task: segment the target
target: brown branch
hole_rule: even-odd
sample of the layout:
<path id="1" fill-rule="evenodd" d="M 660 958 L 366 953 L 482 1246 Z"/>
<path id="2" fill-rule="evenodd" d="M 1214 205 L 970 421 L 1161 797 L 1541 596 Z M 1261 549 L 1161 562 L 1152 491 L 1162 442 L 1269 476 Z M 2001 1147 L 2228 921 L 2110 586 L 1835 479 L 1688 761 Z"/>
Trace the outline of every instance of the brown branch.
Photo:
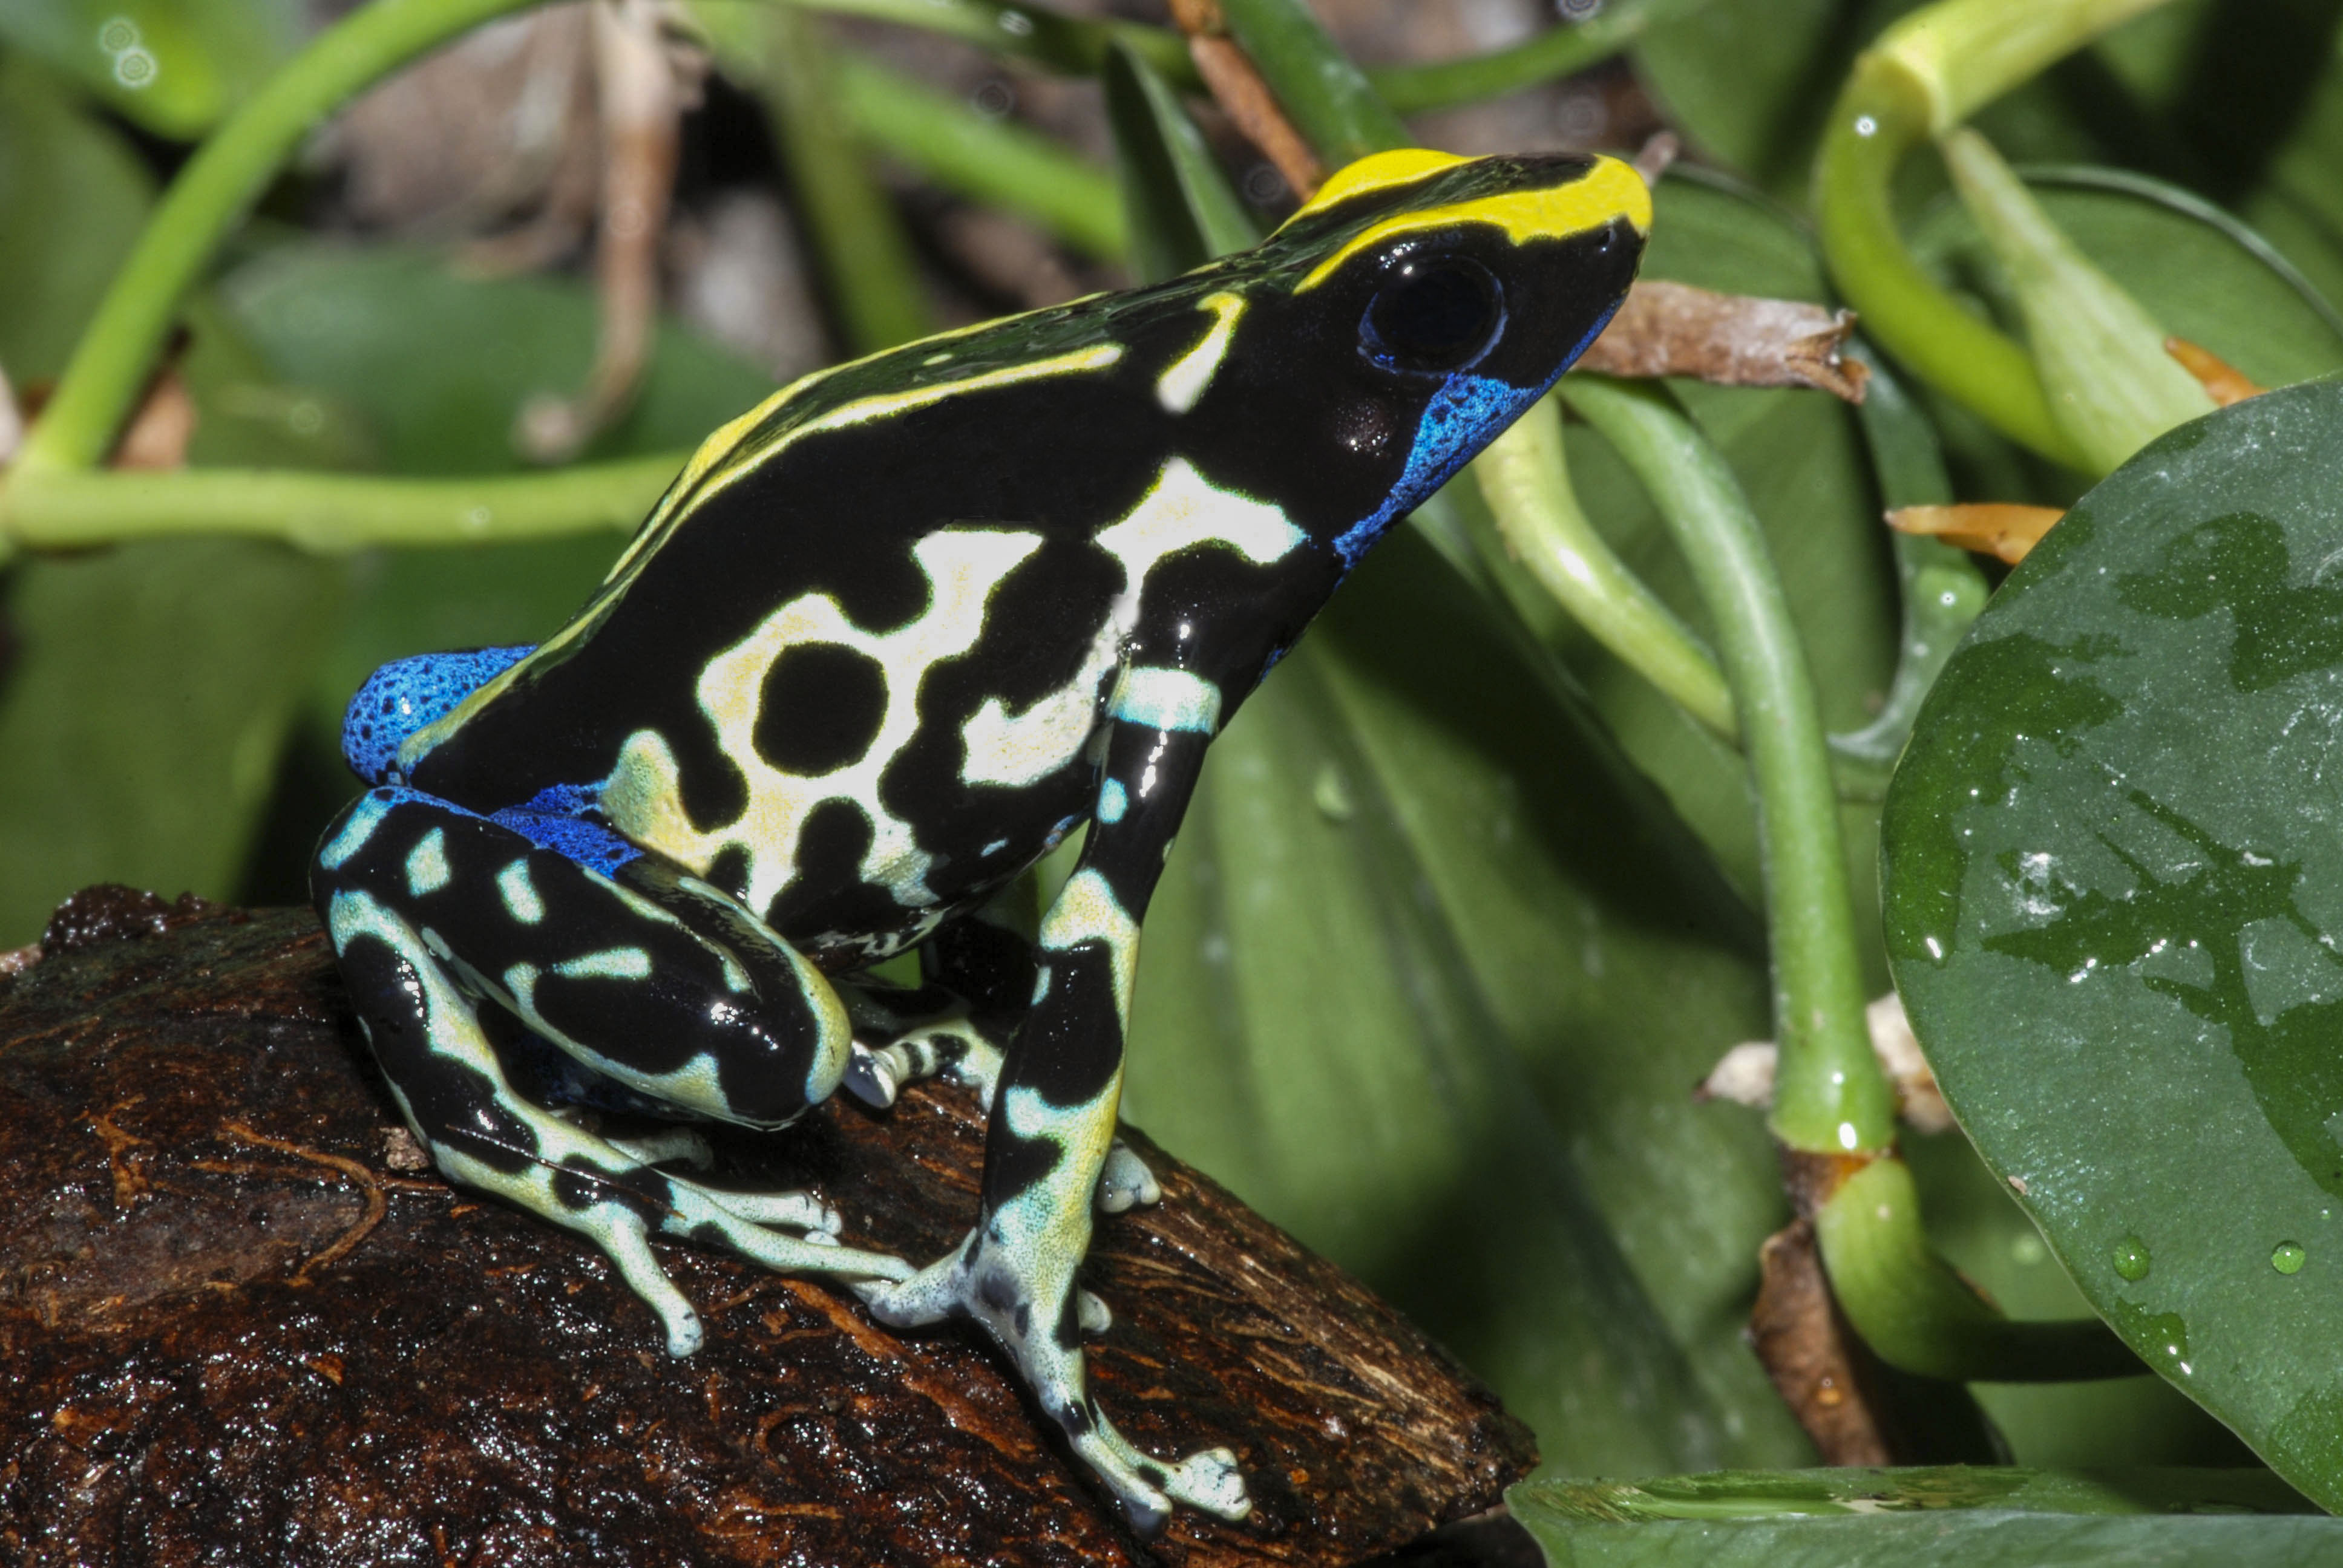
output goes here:
<path id="1" fill-rule="evenodd" d="M 1235 40 L 1229 36 L 1216 0 L 1173 0 L 1172 17 L 1188 37 L 1190 54 L 1209 90 L 1241 134 L 1272 165 L 1299 198 L 1306 202 L 1323 182 L 1327 172 L 1306 139 L 1286 116 L 1268 84 Z"/>
<path id="2" fill-rule="evenodd" d="M 311 913 L 179 907 L 120 889 L 77 901 L 52 923 L 42 960 L 0 984 L 0 1272 L 1 1458 L 13 1507 L 92 1561 L 113 1561 L 165 1496 L 187 1551 L 234 1562 L 263 1559 L 285 1538 L 362 1520 L 369 1541 L 431 1542 L 436 1558 L 523 1567 L 583 1562 L 897 1565 L 939 1562 L 1327 1565 L 1356 1562 L 1485 1510 L 1534 1462 L 1528 1434 L 1393 1310 L 1133 1131 L 1129 1138 L 1166 1190 L 1160 1206 L 1101 1219 L 1084 1277 L 1115 1314 L 1091 1349 L 1091 1387 L 1131 1438 L 1159 1454 L 1232 1444 L 1256 1497 L 1253 1517 L 1232 1527 L 1182 1510 L 1163 1539 L 1142 1549 L 971 1332 L 885 1330 L 847 1293 L 694 1246 L 662 1243 L 659 1259 L 705 1315 L 709 1343 L 689 1362 L 666 1356 L 653 1318 L 584 1240 L 497 1202 L 452 1201 L 439 1181 L 378 1175 L 396 1125 Z M 970 1094 L 917 1083 L 883 1116 L 833 1099 L 782 1133 L 716 1139 L 724 1181 L 817 1190 L 848 1214 L 850 1241 L 922 1260 L 949 1249 L 971 1220 L 984 1123 Z M 136 1158 L 143 1191 L 126 1212 L 104 1203 L 113 1166 L 92 1111 Z M 220 1132 L 301 1161 L 218 1158 Z M 342 1175 L 368 1187 L 368 1221 L 353 1227 Z M 124 1457 L 93 1468 L 75 1432 Z M 136 1096 L 135 1131 L 115 1118 Z"/>

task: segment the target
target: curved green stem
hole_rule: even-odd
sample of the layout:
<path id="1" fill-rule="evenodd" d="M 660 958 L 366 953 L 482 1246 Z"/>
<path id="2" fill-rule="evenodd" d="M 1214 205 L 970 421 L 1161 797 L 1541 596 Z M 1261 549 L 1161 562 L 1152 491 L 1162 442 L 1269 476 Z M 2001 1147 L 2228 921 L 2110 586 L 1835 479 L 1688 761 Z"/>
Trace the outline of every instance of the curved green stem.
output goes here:
<path id="1" fill-rule="evenodd" d="M 207 140 L 173 181 L 79 342 L 53 397 L 15 461 L 11 481 L 45 470 L 85 468 L 100 463 L 131 409 L 188 289 L 301 142 L 337 106 L 408 61 L 488 20 L 535 5 L 538 0 L 376 0 L 321 34 L 277 73 Z"/>
<path id="2" fill-rule="evenodd" d="M 910 239 L 887 192 L 879 185 L 862 148 L 843 122 L 836 58 L 820 20 L 785 5 L 767 9 L 757 65 L 795 201 L 850 357 L 869 354 L 926 336 L 936 327 Z"/>
<path id="3" fill-rule="evenodd" d="M 1067 75 L 1091 75 L 1102 65 L 1109 45 L 1121 43 L 1184 89 L 1202 89 L 1184 40 L 1176 31 L 1139 23 L 1093 20 L 1065 15 L 1045 7 L 1006 0 L 788 0 L 801 8 L 878 20 L 943 34 Z M 773 0 L 693 0 L 696 13 L 715 30 L 722 26 L 717 12 Z"/>
<path id="4" fill-rule="evenodd" d="M 1772 1128 L 1792 1150 L 1827 1154 L 1888 1149 L 1895 1140 L 1893 1095 L 1871 1048 L 1849 884 L 1830 763 L 1810 672 L 1762 532 L 1731 469 L 1661 388 L 1574 375 L 1563 383 L 1563 397 L 1616 448 L 1654 501 L 1686 558 L 1713 626 L 1755 782 L 1774 969 L 1779 1057 Z"/>
<path id="5" fill-rule="evenodd" d="M 2009 1320 L 1976 1293 L 1926 1242 L 1913 1173 L 1902 1160 L 1891 1157 L 1874 1161 L 1848 1177 L 1814 1215 L 1817 1241 L 1837 1303 L 1869 1347 L 1891 1365 L 1910 1372 L 1948 1381 L 2067 1382 L 2138 1375 L 2148 1370 L 2107 1326 L 2097 1318 L 2032 1322 Z"/>
<path id="6" fill-rule="evenodd" d="M 520 475 L 421 479 L 288 470 L 192 469 L 168 473 L 54 469 L 14 477 L 0 496 L 0 518 L 9 538 L 32 548 L 64 549 L 114 544 L 133 538 L 204 534 L 272 538 L 317 553 L 338 553 L 372 546 L 414 547 L 503 543 L 604 529 L 622 532 L 637 526 L 689 456 L 675 453 Z"/>
<path id="7" fill-rule="evenodd" d="M 1966 629 L 1984 608 L 1990 591 L 1971 556 L 1939 540 L 1899 532 L 1891 535 L 1901 599 L 1901 639 L 1897 663 L 1885 701 L 1875 719 L 1862 729 L 1829 738 L 1844 786 L 1861 769 L 1869 799 L 1883 799 L 1886 777 L 1902 751 L 1923 700 Z M 1872 370 L 1858 416 L 1885 508 L 1949 503 L 1954 498 L 1934 426 L 1877 356 L 1857 344 L 1849 350 Z"/>
<path id="8" fill-rule="evenodd" d="M 1933 97 L 1897 61 L 1873 52 L 1859 59 L 1826 129 L 1816 168 L 1815 209 L 1820 246 L 1836 287 L 1861 317 L 1865 333 L 1922 378 L 1971 409 L 2004 436 L 2055 461 L 2081 469 L 2087 462 L 2056 420 L 2031 357 L 2015 339 L 1974 315 L 1925 273 L 1897 230 L 1892 199 L 1892 176 L 1906 154 L 1928 136 Z"/>
<path id="9" fill-rule="evenodd" d="M 1449 60 L 1367 68 L 1365 75 L 1376 91 L 1396 113 L 1410 114 L 1473 103 L 1527 88 L 1579 72 L 1625 51 L 1655 22 L 1684 15 L 1703 8 L 1711 0 L 1651 0 L 1645 4 L 1614 4 L 1582 21 L 1552 25 L 1522 43 L 1481 55 Z"/>
<path id="10" fill-rule="evenodd" d="M 1617 557 L 1587 518 L 1570 486 L 1559 407 L 1550 397 L 1540 402 L 1487 447 L 1470 468 L 1509 548 L 1543 587 L 1594 638 L 1729 744 L 1739 740 L 1732 693 L 1712 654 Z"/>

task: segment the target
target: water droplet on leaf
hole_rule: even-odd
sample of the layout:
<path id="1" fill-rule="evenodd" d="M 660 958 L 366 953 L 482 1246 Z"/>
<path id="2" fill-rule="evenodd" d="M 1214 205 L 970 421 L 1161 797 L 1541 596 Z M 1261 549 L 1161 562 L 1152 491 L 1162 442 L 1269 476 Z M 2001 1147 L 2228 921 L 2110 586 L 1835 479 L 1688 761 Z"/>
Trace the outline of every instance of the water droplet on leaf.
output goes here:
<path id="1" fill-rule="evenodd" d="M 2279 1243 L 2271 1255 L 2271 1265 L 2279 1273 L 2290 1276 L 2299 1271 L 2307 1261 L 2307 1251 L 2300 1245 L 2291 1241 Z"/>
<path id="2" fill-rule="evenodd" d="M 2146 1278 L 2150 1271 L 2151 1259 L 2147 1245 L 2135 1235 L 2126 1237 L 2114 1247 L 2111 1260 L 2117 1271 L 2125 1281 L 2136 1282 Z"/>

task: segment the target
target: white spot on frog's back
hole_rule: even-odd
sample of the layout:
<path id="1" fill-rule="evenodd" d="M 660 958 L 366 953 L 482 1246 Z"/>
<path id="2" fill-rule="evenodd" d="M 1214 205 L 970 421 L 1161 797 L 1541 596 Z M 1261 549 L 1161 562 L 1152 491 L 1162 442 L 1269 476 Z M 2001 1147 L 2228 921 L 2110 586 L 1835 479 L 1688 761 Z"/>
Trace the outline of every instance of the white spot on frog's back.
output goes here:
<path id="1" fill-rule="evenodd" d="M 1107 681 L 1118 662 L 1119 627 L 1111 616 L 1102 619 L 1081 668 L 1068 683 L 1014 715 L 998 697 L 989 698 L 962 728 L 961 736 L 966 751 L 962 778 L 970 784 L 1023 786 L 1041 780 L 1078 758 L 1096 725 Z"/>
<path id="2" fill-rule="evenodd" d="M 1119 603 L 1119 617 L 1125 631 L 1135 622 L 1137 594 L 1160 561 L 1186 549 L 1212 543 L 1232 548 L 1256 565 L 1268 565 L 1284 558 L 1305 542 L 1307 536 L 1277 507 L 1214 485 L 1184 457 L 1175 457 L 1165 464 L 1155 484 L 1126 517 L 1099 532 L 1095 542 L 1122 563 L 1126 588 Z"/>
<path id="3" fill-rule="evenodd" d="M 498 889 L 507 909 L 516 920 L 526 925 L 536 925 L 544 918 L 544 907 L 536 889 L 526 859 L 517 859 L 507 864 L 498 874 L 497 880 Z"/>
<path id="4" fill-rule="evenodd" d="M 446 886 L 452 876 L 447 858 L 445 836 L 441 829 L 433 827 L 416 845 L 407 859 L 405 869 L 409 897 L 420 899 Z"/>
<path id="5" fill-rule="evenodd" d="M 726 755 L 741 769 L 747 787 L 748 806 L 734 821 L 704 832 L 693 826 L 681 805 L 678 766 L 666 741 L 655 729 L 639 730 L 626 740 L 617 767 L 601 789 L 600 804 L 619 833 L 704 875 L 720 851 L 737 847 L 748 861 L 740 900 L 752 910 L 764 910 L 796 874 L 799 834 L 809 815 L 826 799 L 853 800 L 870 818 L 873 839 L 860 870 L 864 879 L 888 887 L 905 908 L 922 908 L 936 901 L 924 879 L 935 859 L 920 847 L 911 825 L 880 804 L 879 777 L 920 728 L 916 695 L 926 669 L 973 648 L 983 631 L 986 602 L 1001 581 L 1041 544 L 1040 534 L 1013 529 L 950 528 L 921 538 L 912 548 L 931 590 L 920 618 L 883 635 L 864 631 L 826 594 L 806 594 L 774 609 L 749 636 L 711 660 L 698 683 L 698 699 Z M 785 648 L 810 643 L 835 643 L 875 658 L 885 673 L 885 711 L 873 739 L 860 758 L 828 773 L 811 777 L 784 772 L 763 760 L 753 737 L 766 675 Z"/>
<path id="6" fill-rule="evenodd" d="M 1157 402 L 1168 412 L 1178 416 L 1191 410 L 1202 396 L 1226 356 L 1237 325 L 1247 305 L 1240 296 L 1220 291 L 1200 300 L 1198 308 L 1212 312 L 1215 319 L 1200 341 L 1162 373 L 1156 385 Z"/>

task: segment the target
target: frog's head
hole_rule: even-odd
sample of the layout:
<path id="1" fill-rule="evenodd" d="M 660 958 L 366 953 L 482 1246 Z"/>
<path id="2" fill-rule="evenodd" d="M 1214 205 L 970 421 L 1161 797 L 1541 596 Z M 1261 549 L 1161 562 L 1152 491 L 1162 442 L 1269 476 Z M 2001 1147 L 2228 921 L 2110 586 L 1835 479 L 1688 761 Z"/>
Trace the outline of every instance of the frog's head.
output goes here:
<path id="1" fill-rule="evenodd" d="M 1351 514 L 1332 543 L 1347 567 L 1397 517 L 1423 499 L 1545 392 L 1609 321 L 1634 277 L 1653 210 L 1648 189 L 1632 167 L 1608 157 L 1560 155 L 1464 158 L 1420 149 L 1377 154 L 1343 168 L 1260 247 L 1233 262 L 1244 306 L 1232 323 L 1231 365 L 1244 364 L 1256 439 L 1278 441 L 1289 464 L 1298 450 L 1320 452 L 1319 473 L 1351 501 Z"/>

